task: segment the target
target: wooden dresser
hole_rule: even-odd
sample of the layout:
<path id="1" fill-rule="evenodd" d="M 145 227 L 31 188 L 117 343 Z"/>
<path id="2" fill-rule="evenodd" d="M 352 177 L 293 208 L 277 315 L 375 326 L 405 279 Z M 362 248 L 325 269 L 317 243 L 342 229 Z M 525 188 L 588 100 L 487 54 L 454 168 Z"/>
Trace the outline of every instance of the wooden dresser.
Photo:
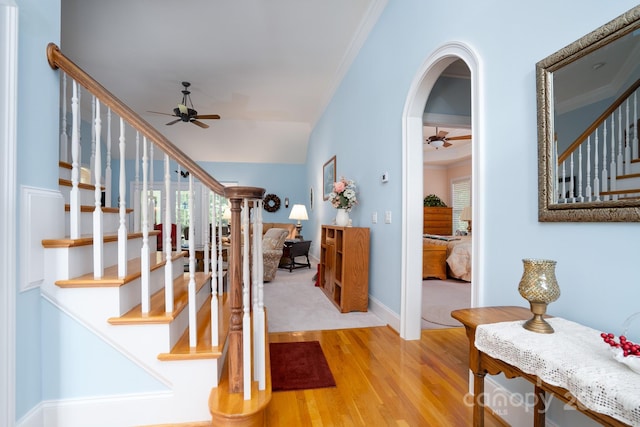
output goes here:
<path id="1" fill-rule="evenodd" d="M 452 227 L 452 207 L 423 207 L 424 214 L 423 221 L 423 234 L 448 235 L 452 235 L 453 232 Z"/>
<path id="2" fill-rule="evenodd" d="M 319 275 L 320 286 L 331 302 L 342 312 L 360 311 L 365 313 L 368 309 L 368 288 L 369 254 L 370 237 L 369 228 L 357 227 L 344 227 L 323 225 L 321 232 L 321 241 Z"/>

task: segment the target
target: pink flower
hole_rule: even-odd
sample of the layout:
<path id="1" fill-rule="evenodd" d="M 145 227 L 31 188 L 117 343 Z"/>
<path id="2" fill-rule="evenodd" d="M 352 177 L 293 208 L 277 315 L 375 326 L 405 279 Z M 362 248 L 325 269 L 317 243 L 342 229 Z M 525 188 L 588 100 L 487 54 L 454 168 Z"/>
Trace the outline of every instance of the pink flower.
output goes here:
<path id="1" fill-rule="evenodd" d="M 334 192 L 339 194 L 343 192 L 346 186 L 346 185 L 344 182 L 340 181 L 334 183 Z"/>

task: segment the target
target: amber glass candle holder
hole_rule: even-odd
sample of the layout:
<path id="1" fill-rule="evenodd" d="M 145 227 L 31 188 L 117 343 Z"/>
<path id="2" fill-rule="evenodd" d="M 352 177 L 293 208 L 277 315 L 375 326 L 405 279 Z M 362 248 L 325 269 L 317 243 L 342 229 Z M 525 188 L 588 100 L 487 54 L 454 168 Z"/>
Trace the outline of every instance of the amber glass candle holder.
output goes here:
<path id="1" fill-rule="evenodd" d="M 523 259 L 524 269 L 523 275 L 518 288 L 520 295 L 530 303 L 531 310 L 534 316 L 524 323 L 523 327 L 528 330 L 539 333 L 553 333 L 554 331 L 550 324 L 544 320 L 544 315 L 548 304 L 558 299 L 560 295 L 560 290 L 556 280 L 555 271 L 556 261 L 550 260 L 528 259 Z"/>

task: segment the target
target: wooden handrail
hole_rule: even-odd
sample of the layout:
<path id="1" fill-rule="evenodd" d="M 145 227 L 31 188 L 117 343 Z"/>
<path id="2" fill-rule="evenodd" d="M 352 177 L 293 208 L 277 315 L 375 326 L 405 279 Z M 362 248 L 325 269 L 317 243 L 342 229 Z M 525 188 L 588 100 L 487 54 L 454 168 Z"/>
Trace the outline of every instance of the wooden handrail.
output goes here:
<path id="1" fill-rule="evenodd" d="M 560 164 L 566 160 L 587 138 L 590 135 L 603 123 L 605 119 L 609 117 L 633 92 L 640 87 L 640 78 L 635 83 L 630 86 L 623 94 L 612 103 L 610 107 L 601 114 L 578 138 L 558 157 L 558 164 Z"/>
<path id="2" fill-rule="evenodd" d="M 54 43 L 49 43 L 47 47 L 47 57 L 49 64 L 54 70 L 59 68 L 86 89 L 143 135 L 149 139 L 178 163 L 182 167 L 189 171 L 194 177 L 198 179 L 207 187 L 219 195 L 224 195 L 225 187 L 209 174 L 192 159 L 183 152 L 145 120 L 101 85 L 60 51 L 59 47 Z"/>

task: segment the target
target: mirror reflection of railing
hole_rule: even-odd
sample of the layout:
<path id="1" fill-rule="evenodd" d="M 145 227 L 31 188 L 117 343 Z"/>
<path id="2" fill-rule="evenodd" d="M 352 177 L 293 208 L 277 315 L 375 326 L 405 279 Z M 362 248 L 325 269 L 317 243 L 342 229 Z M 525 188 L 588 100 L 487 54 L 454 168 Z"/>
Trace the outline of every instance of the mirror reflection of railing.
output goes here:
<path id="1" fill-rule="evenodd" d="M 593 222 L 640 222 L 640 192 L 626 191 L 636 184 L 630 184 L 634 171 L 633 161 L 634 155 L 631 131 L 632 124 L 637 122 L 637 86 L 631 83 L 637 81 L 640 47 L 635 32 L 640 29 L 640 4 L 535 64 L 536 75 L 538 118 L 538 221 Z M 619 97 L 597 120 L 598 113 L 593 114 L 595 102 L 603 101 L 607 97 Z M 619 87 L 630 86 L 626 94 L 620 95 Z M 614 63 L 625 65 L 617 67 L 605 65 Z M 608 80 L 597 80 L 606 74 Z M 582 136 L 571 142 L 582 131 Z M 598 71 L 598 77 L 589 71 Z"/>
<path id="2" fill-rule="evenodd" d="M 554 164 L 556 168 L 554 175 L 558 177 L 554 182 L 554 203 L 571 203 L 596 202 L 640 197 L 640 164 L 637 127 L 638 119 L 638 104 L 637 99 L 640 80 L 638 80 L 608 108 L 562 153 L 558 155 L 558 140 L 554 145 L 554 157 L 558 159 Z"/>
<path id="3" fill-rule="evenodd" d="M 61 70 L 61 133 L 60 140 L 61 160 L 71 162 L 69 201 L 69 241 L 91 239 L 93 247 L 93 266 L 87 268 L 96 280 L 124 281 L 131 275 L 140 275 L 140 294 L 130 296 L 118 316 L 140 303 L 143 316 L 159 309 L 171 316 L 174 310 L 174 289 L 180 278 L 187 274 L 189 344 L 192 349 L 197 348 L 198 310 L 206 300 L 202 293 L 210 279 L 208 247 L 218 251 L 210 268 L 215 271 L 215 285 L 211 285 L 211 346 L 219 345 L 219 301 L 226 293 L 223 286 L 222 219 L 215 212 L 216 203 L 209 203 L 211 193 L 229 199 L 232 206 L 232 237 L 228 262 L 231 313 L 242 313 L 237 319 L 230 315 L 230 325 L 228 358 L 230 368 L 236 370 L 228 378 L 233 392 L 244 392 L 244 399 L 251 399 L 251 381 L 257 381 L 259 390 L 265 390 L 266 325 L 262 296 L 262 275 L 250 274 L 249 262 L 252 258 L 254 273 L 262 266 L 261 240 L 256 235 L 253 242 L 245 235 L 245 251 L 254 250 L 256 255 L 240 257 L 240 216 L 244 215 L 245 224 L 252 220 L 256 230 L 261 229 L 261 212 L 264 189 L 255 187 L 224 187 L 193 160 L 60 52 L 57 46 L 49 44 L 46 55 L 52 68 Z M 175 206 L 171 204 L 172 182 L 171 178 L 172 162 L 188 171 L 189 253 L 188 273 L 185 272 L 181 242 L 172 240 Z M 162 219 L 162 251 L 156 251 L 154 224 L 156 220 L 153 182 L 154 148 L 163 151 L 164 199 Z M 90 182 L 81 183 L 81 115 L 80 100 L 83 95 L 91 98 L 91 114 L 88 121 L 91 131 Z M 127 207 L 127 144 L 135 134 L 135 176 L 131 188 L 139 189 L 133 209 Z M 112 128 L 118 135 L 118 188 L 111 187 L 112 169 L 111 159 Z M 205 256 L 203 272 L 196 272 L 195 259 L 196 241 L 201 241 Z M 202 185 L 202 193 L 199 199 L 194 198 L 194 183 L 197 178 Z M 91 201 L 80 189 L 92 184 L 94 188 Z M 83 221 L 82 214 L 87 205 L 92 205 L 91 219 Z M 117 266 L 117 273 L 105 272 L 105 260 Z M 164 301 L 152 300 L 152 294 L 164 291 Z M 68 280 L 73 273 L 56 274 L 57 279 Z M 249 286 L 254 286 L 254 301 L 249 301 Z M 217 230 L 217 237 L 210 230 L 209 217 Z M 112 198 L 118 200 L 118 208 L 109 208 Z M 197 237 L 195 222 L 196 214 L 200 217 Z M 194 205 L 194 200 L 202 200 L 202 208 Z M 103 188 L 108 198 L 103 205 L 102 196 Z M 250 216 L 249 206 L 257 207 Z M 70 118 L 67 112 L 67 104 L 71 107 Z M 102 142 L 108 144 L 103 151 Z M 106 151 L 106 161 L 101 160 Z M 128 217 L 133 211 L 134 219 Z"/>

